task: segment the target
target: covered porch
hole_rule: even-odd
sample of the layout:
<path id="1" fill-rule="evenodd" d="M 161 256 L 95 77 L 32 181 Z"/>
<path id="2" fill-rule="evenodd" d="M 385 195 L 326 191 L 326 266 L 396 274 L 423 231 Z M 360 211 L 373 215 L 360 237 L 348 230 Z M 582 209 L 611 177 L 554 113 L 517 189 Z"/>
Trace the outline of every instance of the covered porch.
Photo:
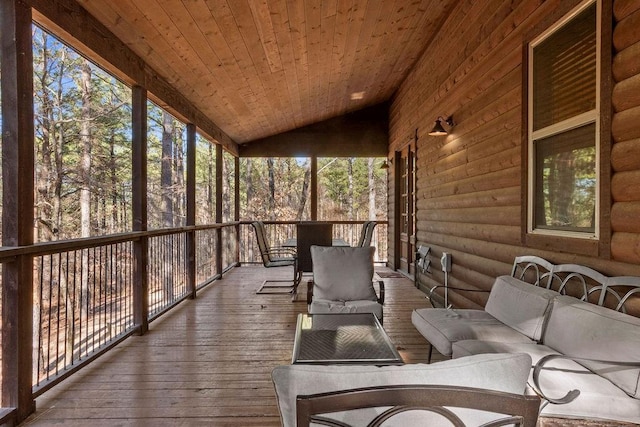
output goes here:
<path id="1" fill-rule="evenodd" d="M 93 425 L 98 426 L 228 425 L 233 426 L 277 426 L 281 424 L 270 372 L 276 366 L 291 363 L 296 317 L 307 310 L 305 302 L 292 303 L 287 295 L 256 295 L 255 291 L 265 279 L 290 279 L 292 272 L 286 268 L 264 268 L 258 265 L 247 265 L 230 270 L 220 279 L 198 291 L 196 300 L 184 301 L 167 314 L 152 323 L 145 335 L 131 337 L 58 386 L 36 399 L 36 411 L 23 425 L 36 426 L 58 424 L 73 426 Z M 412 309 L 429 306 L 423 294 L 406 278 L 385 278 L 386 295 L 384 327 L 406 363 L 426 362 L 428 344 L 412 325 L 410 319 Z M 391 272 L 387 267 L 376 267 L 376 272 Z M 306 290 L 306 279 L 301 286 L 301 294 Z"/>
<path id="2" fill-rule="evenodd" d="M 2 405 L 0 423 L 70 424 L 200 424 L 275 425 L 279 423 L 269 370 L 290 361 L 295 316 L 307 307 L 282 295 L 254 295 L 265 277 L 291 277 L 291 271 L 261 268 L 250 221 L 266 219 L 242 214 L 241 203 L 259 205 L 268 212 L 273 244 L 294 236 L 294 225 L 301 220 L 333 221 L 338 236 L 353 245 L 363 218 L 322 218 L 318 187 L 319 158 L 376 158 L 384 167 L 385 198 L 369 219 L 379 220 L 374 241 L 379 269 L 402 273 L 402 278 L 386 279 L 385 327 L 407 363 L 426 361 L 429 343 L 411 326 L 410 311 L 428 304 L 424 292 L 446 283 L 466 292 L 452 290 L 449 301 L 457 308 L 483 309 L 496 277 L 508 273 L 516 255 L 537 255 L 557 264 L 583 264 L 610 276 L 640 276 L 640 82 L 638 69 L 640 0 L 509 1 L 223 0 L 193 1 L 163 0 L 15 0 L 2 2 L 2 249 Z M 101 115 L 43 125 L 34 98 L 34 85 L 47 92 L 49 80 L 34 78 L 34 29 L 44 29 L 108 74 L 104 86 L 121 88 L 126 122 L 118 122 L 125 149 L 120 160 L 126 173 L 111 176 L 122 192 L 109 201 L 99 183 L 87 184 L 101 168 L 80 168 L 81 143 L 67 146 L 74 172 L 66 182 L 82 182 L 67 193 L 83 193 L 96 214 L 85 223 L 95 226 L 81 236 L 59 234 L 48 197 L 55 186 L 47 174 L 56 151 L 43 143 L 88 135 L 80 124 L 65 135 L 65 123 L 96 123 Z M 586 93 L 588 111 L 566 118 L 558 113 L 544 129 L 533 132 L 533 51 L 538 42 L 586 12 L 584 51 L 570 48 L 539 59 L 585 66 L 585 87 L 576 79 L 575 93 L 550 96 L 543 101 L 575 100 Z M 283 216 L 264 200 L 241 191 L 241 163 L 249 158 L 307 158 L 309 173 L 299 219 Z M 184 183 L 162 182 L 158 138 L 148 127 L 159 123 L 157 107 L 185 131 L 172 141 L 184 156 L 170 161 Z M 90 141 L 103 147 L 102 172 L 115 155 L 106 148 L 111 140 L 96 130 Z M 427 247 L 433 269 L 417 276 L 416 252 Z M 119 227 L 108 227 L 109 213 L 105 201 L 122 207 Z M 172 194 L 175 216 L 164 222 L 161 199 Z M 450 272 L 438 268 L 443 254 L 448 254 Z M 561 102 L 553 107 L 561 113 L 575 107 Z M 541 88 L 565 86 L 541 79 Z M 586 128 L 574 144 L 574 129 Z M 80 209 L 64 212 L 76 221 Z M 570 77 L 583 69 L 565 68 Z M 197 173 L 208 169 L 206 181 Z"/>

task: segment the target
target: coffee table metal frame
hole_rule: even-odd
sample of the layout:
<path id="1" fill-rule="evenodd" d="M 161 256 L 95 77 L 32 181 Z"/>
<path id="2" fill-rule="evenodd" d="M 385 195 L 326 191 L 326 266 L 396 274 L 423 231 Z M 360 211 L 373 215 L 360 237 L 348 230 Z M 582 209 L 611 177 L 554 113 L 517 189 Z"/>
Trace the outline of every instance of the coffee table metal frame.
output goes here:
<path id="1" fill-rule="evenodd" d="M 400 365 L 404 363 L 391 340 L 375 315 L 368 313 L 312 314 L 303 313 L 298 315 L 292 360 L 292 364 L 361 364 L 384 365 Z"/>

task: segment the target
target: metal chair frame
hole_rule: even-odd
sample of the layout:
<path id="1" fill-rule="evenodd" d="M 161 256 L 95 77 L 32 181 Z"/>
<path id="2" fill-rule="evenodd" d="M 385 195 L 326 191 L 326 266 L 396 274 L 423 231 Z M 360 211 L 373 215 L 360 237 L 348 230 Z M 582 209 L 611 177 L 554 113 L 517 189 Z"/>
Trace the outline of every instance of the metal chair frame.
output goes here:
<path id="1" fill-rule="evenodd" d="M 497 418 L 482 426 L 496 426 L 513 425 L 527 427 L 535 427 L 537 422 L 540 398 L 534 395 L 522 395 L 469 387 L 437 385 L 394 385 L 388 386 L 371 387 L 310 395 L 298 396 L 296 402 L 297 427 L 307 427 L 312 422 L 319 425 L 344 427 L 349 425 L 320 415 L 365 408 L 391 407 L 375 417 L 367 426 L 372 427 L 381 426 L 387 420 L 400 413 L 418 410 L 432 412 L 450 421 L 453 426 L 465 426 L 464 422 L 456 415 L 452 408 L 468 408 L 497 413 Z"/>
<path id="2" fill-rule="evenodd" d="M 255 221 L 252 224 L 256 233 L 256 237 L 264 268 L 294 266 L 294 275 L 293 280 L 265 280 L 256 292 L 258 294 L 292 294 L 294 299 L 300 279 L 298 278 L 297 265 L 297 256 L 294 248 L 276 247 L 270 247 L 265 230 L 264 225 L 261 221 Z"/>

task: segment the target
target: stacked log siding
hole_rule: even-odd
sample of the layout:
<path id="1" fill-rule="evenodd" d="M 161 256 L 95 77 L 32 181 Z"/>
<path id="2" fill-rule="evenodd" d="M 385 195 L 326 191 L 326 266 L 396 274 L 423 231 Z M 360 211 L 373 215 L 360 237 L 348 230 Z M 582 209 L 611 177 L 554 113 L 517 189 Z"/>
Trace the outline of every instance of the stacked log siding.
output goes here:
<path id="1" fill-rule="evenodd" d="M 601 194 L 604 207 L 600 212 L 604 232 L 598 242 L 549 238 L 528 240 L 526 233 L 526 138 L 522 134 L 527 112 L 523 109 L 526 43 L 581 2 L 525 0 L 516 2 L 496 0 L 489 2 L 464 1 L 455 9 L 395 95 L 390 110 L 390 156 L 404 145 L 408 136 L 418 129 L 417 158 L 417 243 L 431 246 L 434 260 L 445 250 L 453 255 L 453 269 L 448 278 L 449 286 L 489 290 L 496 275 L 508 274 L 515 256 L 526 254 L 542 256 L 555 263 L 578 263 L 590 266 L 610 275 L 640 275 L 640 113 L 640 0 L 603 2 L 604 11 L 613 15 L 613 34 L 604 32 L 602 41 L 611 45 L 612 53 L 602 87 L 612 92 L 610 104 L 603 105 L 603 127 L 611 131 L 610 144 L 605 137 L 602 155 L 605 172 Z M 476 308 L 486 304 L 486 293 L 450 293 L 450 300 L 456 306 Z M 436 117 L 453 115 L 455 125 L 447 137 L 428 137 Z M 445 281 L 437 261 L 432 273 L 418 278 L 425 289 Z M 606 169 L 611 162 L 611 177 Z"/>
<path id="2" fill-rule="evenodd" d="M 614 86 L 612 100 L 614 110 L 612 131 L 613 141 L 611 159 L 613 171 L 611 189 L 613 202 L 611 213 L 612 236 L 611 249 L 612 257 L 619 261 L 638 264 L 640 260 L 640 33 L 637 29 L 640 24 L 640 1 L 618 1 L 614 3 L 613 13 L 616 24 L 613 37 L 615 55 L 613 61 L 612 73 L 614 77 Z"/>

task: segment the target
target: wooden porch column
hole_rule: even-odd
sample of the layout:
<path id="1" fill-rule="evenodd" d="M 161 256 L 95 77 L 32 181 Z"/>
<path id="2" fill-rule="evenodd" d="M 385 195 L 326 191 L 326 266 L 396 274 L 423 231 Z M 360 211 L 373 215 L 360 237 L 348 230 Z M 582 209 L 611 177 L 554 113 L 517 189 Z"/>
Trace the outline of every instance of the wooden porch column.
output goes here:
<path id="1" fill-rule="evenodd" d="M 318 182 L 317 176 L 318 172 L 317 161 L 317 156 L 312 154 L 311 159 L 311 187 L 310 191 L 311 201 L 311 220 L 317 220 L 318 216 L 318 198 L 317 194 L 318 194 L 317 188 Z"/>
<path id="2" fill-rule="evenodd" d="M 240 218 L 240 161 L 238 155 L 237 157 L 236 155 L 234 164 L 235 168 L 234 175 L 235 188 L 234 195 L 234 207 L 235 211 L 234 216 L 234 221 L 238 222 Z M 240 258 L 240 226 L 239 224 L 235 226 L 237 239 L 236 243 L 235 254 L 235 262 L 239 264 Z"/>
<path id="3" fill-rule="evenodd" d="M 194 124 L 187 124 L 187 162 L 186 185 L 186 226 L 195 226 L 196 194 L 196 128 Z M 187 270 L 188 290 L 192 299 L 196 297 L 196 232 L 193 230 L 187 233 Z"/>
<path id="4" fill-rule="evenodd" d="M 216 144 L 216 214 L 215 212 L 216 223 L 222 223 L 222 201 L 223 167 L 223 152 L 221 144 Z M 222 273 L 222 229 L 220 228 L 216 230 L 216 273 L 221 276 Z"/>
<path id="5" fill-rule="evenodd" d="M 138 86 L 132 86 L 132 203 L 133 231 L 147 231 L 147 94 L 145 88 Z M 133 242 L 134 255 L 133 288 L 134 322 L 140 335 L 148 331 L 148 240 L 147 236 Z"/>
<path id="6" fill-rule="evenodd" d="M 33 245 L 34 197 L 34 139 L 32 29 L 32 14 L 30 1 L 0 1 L 2 74 L 1 85 L 2 107 L 2 170 L 3 186 L 2 241 L 3 246 Z M 35 410 L 35 403 L 31 393 L 33 374 L 33 257 L 28 255 L 16 256 L 14 261 L 2 264 L 2 273 L 2 407 L 15 407 L 17 422 L 22 421 Z"/>

